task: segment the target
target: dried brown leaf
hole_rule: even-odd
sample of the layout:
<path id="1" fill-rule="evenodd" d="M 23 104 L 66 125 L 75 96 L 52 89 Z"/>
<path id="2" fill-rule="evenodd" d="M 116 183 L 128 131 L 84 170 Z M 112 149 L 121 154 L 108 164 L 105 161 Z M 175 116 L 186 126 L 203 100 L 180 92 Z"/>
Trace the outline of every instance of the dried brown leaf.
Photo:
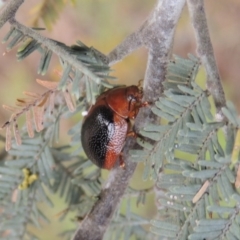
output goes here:
<path id="1" fill-rule="evenodd" d="M 8 121 L 6 122 L 2 125 L 1 130 L 2 130 L 8 126 L 8 125 L 12 122 Z"/>
<path id="2" fill-rule="evenodd" d="M 23 94 L 30 97 L 35 98 L 37 99 L 41 97 L 42 96 L 38 94 L 33 92 L 24 91 Z"/>
<path id="3" fill-rule="evenodd" d="M 32 120 L 32 115 L 30 110 L 29 109 L 26 113 L 26 122 L 28 134 L 30 138 L 33 138 L 34 136 L 34 132 Z"/>
<path id="4" fill-rule="evenodd" d="M 39 107 L 43 107 L 46 103 L 49 97 L 49 93 L 47 93 L 47 95 L 46 93 L 44 97 L 37 106 Z"/>
<path id="5" fill-rule="evenodd" d="M 55 90 L 57 88 L 58 84 L 58 82 L 53 82 L 44 80 L 36 79 L 37 83 L 46 88 L 51 90 Z"/>
<path id="6" fill-rule="evenodd" d="M 43 119 L 44 111 L 44 107 L 38 107 L 36 106 L 32 108 L 34 119 L 36 131 L 39 132 L 42 130 L 43 130 L 44 126 L 43 128 Z"/>
<path id="7" fill-rule="evenodd" d="M 6 111 L 7 110 L 11 112 L 14 112 L 18 110 L 18 108 L 16 107 L 5 105 L 3 105 L 3 107 Z"/>
<path id="8" fill-rule="evenodd" d="M 21 145 L 22 141 L 21 142 L 21 137 L 19 131 L 18 125 L 16 121 L 14 119 L 13 128 L 14 135 L 17 145 Z"/>
<path id="9" fill-rule="evenodd" d="M 76 106 L 75 102 L 72 97 L 70 93 L 68 92 L 70 91 L 64 91 L 63 93 L 66 103 L 68 107 L 69 111 L 74 112 L 76 108 Z"/>
<path id="10" fill-rule="evenodd" d="M 11 128 L 11 124 L 10 123 L 6 125 L 6 143 L 5 147 L 6 151 L 9 151 L 11 148 L 11 141 L 12 135 Z"/>
<path id="11" fill-rule="evenodd" d="M 192 201 L 194 203 L 198 202 L 198 201 L 203 195 L 206 191 L 209 186 L 209 184 L 210 184 L 208 180 L 202 185 L 202 186 L 195 196 L 194 197 Z"/>
<path id="12" fill-rule="evenodd" d="M 20 99 L 20 98 L 16 100 L 17 102 L 25 104 L 28 103 L 24 100 L 26 99 Z"/>
<path id="13" fill-rule="evenodd" d="M 21 107 L 22 107 L 22 108 L 26 106 L 28 104 L 17 102 L 16 101 L 16 106 Z"/>
<path id="14" fill-rule="evenodd" d="M 54 69 L 53 71 L 57 76 L 62 77 L 63 74 L 62 71 L 58 70 L 59 69 Z"/>
<path id="15" fill-rule="evenodd" d="M 16 100 L 16 105 L 20 107 L 24 107 L 28 105 L 33 103 L 33 99 L 25 98 L 20 98 Z"/>

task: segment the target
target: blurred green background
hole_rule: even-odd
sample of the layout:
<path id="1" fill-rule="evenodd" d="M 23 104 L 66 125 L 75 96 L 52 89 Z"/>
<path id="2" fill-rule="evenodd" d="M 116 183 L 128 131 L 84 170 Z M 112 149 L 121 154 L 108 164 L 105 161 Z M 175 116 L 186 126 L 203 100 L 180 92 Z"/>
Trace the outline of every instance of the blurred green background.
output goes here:
<path id="1" fill-rule="evenodd" d="M 93 46 L 100 51 L 107 54 L 129 34 L 139 28 L 153 8 L 156 0 L 150 0 L 146 1 L 140 0 L 76 0 L 76 5 L 68 4 L 66 6 L 60 14 L 51 31 L 42 31 L 44 35 L 70 45 L 78 39 L 89 46 Z M 240 71 L 240 32 L 239 28 L 240 18 L 240 0 L 217 0 L 219 1 L 209 0 L 205 2 L 209 28 L 217 62 L 227 98 L 235 103 L 238 110 L 240 110 L 240 93 L 239 95 L 240 83 L 239 79 Z M 36 52 L 21 62 L 17 62 L 15 57 L 16 49 L 4 55 L 6 45 L 0 45 L 0 103 L 14 106 L 15 98 L 23 96 L 22 91 L 33 91 L 39 93 L 43 93 L 44 89 L 35 83 L 36 78 L 51 80 L 59 78 L 54 72 L 54 68 L 60 68 L 57 59 L 52 61 L 50 70 L 46 76 L 38 76 L 36 72 L 39 60 L 39 56 Z M 147 60 L 147 49 L 141 48 L 126 58 L 121 62 L 113 66 L 114 71 L 112 75 L 118 78 L 119 83 L 132 84 L 137 84 L 139 79 L 143 79 Z M 57 214 L 66 208 L 62 200 L 57 196 L 51 196 L 56 204 L 55 208 L 51 209 L 44 205 L 41 206 L 52 220 L 50 224 L 43 224 L 43 229 L 33 231 L 44 240 L 61 240 L 57 236 L 61 231 L 76 227 L 70 219 L 59 223 Z M 187 8 L 185 8 L 178 25 L 174 42 L 173 53 L 185 57 L 190 53 L 196 54 L 196 47 L 193 30 L 191 25 Z M 16 17 L 19 21 L 30 27 L 32 26 L 37 16 L 36 6 L 43 1 L 38 0 L 31 0 L 24 3 L 19 10 Z M 150 195 L 146 206 L 136 209 L 135 202 L 132 202 L 132 206 L 142 214 L 147 217 L 153 217 L 156 212 L 154 205 L 154 196 Z M 132 186 L 139 189 L 151 186 L 151 181 L 144 183 L 140 182 L 143 166 L 139 165 L 131 182 Z M 61 127 L 61 140 L 60 145 L 69 142 L 69 137 L 67 133 L 73 122 L 64 120 Z M 10 113 L 0 108 L 0 123 L 1 125 L 10 118 Z M 7 24 L 0 30 L 0 39 L 2 39 L 9 29 L 9 25 Z M 40 21 L 39 27 L 45 27 L 44 22 Z M 104 171 L 105 178 L 108 174 Z"/>

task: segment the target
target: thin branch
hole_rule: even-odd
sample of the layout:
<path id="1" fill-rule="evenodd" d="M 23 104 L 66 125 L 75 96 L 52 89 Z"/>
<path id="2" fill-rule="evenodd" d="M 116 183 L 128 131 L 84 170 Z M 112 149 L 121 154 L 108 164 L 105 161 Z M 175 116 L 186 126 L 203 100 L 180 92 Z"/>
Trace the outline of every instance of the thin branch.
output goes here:
<path id="1" fill-rule="evenodd" d="M 159 0 L 154 11 L 150 16 L 146 23 L 141 29 L 142 43 L 145 43 L 149 50 L 148 65 L 146 72 L 144 86 L 144 100 L 152 102 L 161 96 L 162 92 L 162 88 L 161 84 L 164 80 L 166 72 L 166 63 L 170 54 L 175 30 L 176 23 L 177 23 L 186 0 Z M 136 167 L 137 164 L 132 162 L 128 153 L 129 149 L 137 148 L 138 147 L 134 139 L 129 139 L 124 148 L 124 158 L 126 165 L 126 169 L 117 168 L 112 170 L 108 179 L 100 194 L 99 199 L 91 211 L 81 223 L 72 240 L 101 240 L 107 228 L 111 221 L 113 214 L 118 206 L 121 199 L 122 198 Z M 155 122 L 157 121 L 156 117 L 152 115 L 150 108 L 142 108 L 135 122 L 135 129 L 138 131 L 146 122 Z M 124 52 L 116 50 L 114 51 L 118 52 L 115 59 L 119 59 L 119 56 L 124 56 Z M 121 50 L 121 43 L 117 48 Z M 139 44 L 129 44 L 132 46 L 136 46 Z M 110 60 L 114 61 L 114 57 Z M 124 51 L 126 52 L 130 53 L 130 51 Z M 150 40 L 151 44 L 148 43 Z"/>
<path id="2" fill-rule="evenodd" d="M 167 1 L 163 0 L 159 0 L 156 5 L 155 9 L 147 20 L 141 28 L 139 33 L 141 38 L 142 43 L 148 48 L 148 58 L 147 67 L 144 79 L 144 100 L 152 103 L 156 101 L 161 95 L 163 91 L 162 83 L 165 79 L 166 73 L 166 68 L 171 52 L 174 37 L 175 29 L 176 25 L 178 21 L 183 8 L 185 4 L 185 0 L 176 0 L 178 1 L 171 0 Z M 138 118 L 140 123 L 140 128 L 142 128 L 145 123 L 153 122 L 157 119 L 153 116 L 150 110 L 144 114 L 140 113 Z"/>
<path id="3" fill-rule="evenodd" d="M 99 200 L 95 204 L 93 208 L 87 217 L 83 221 L 80 225 L 74 236 L 73 240 L 101 240 L 107 228 L 110 223 L 112 216 L 119 204 L 120 200 L 124 193 L 128 185 L 129 181 L 133 174 L 136 167 L 136 163 L 131 162 L 130 157 L 125 158 L 126 169 L 117 168 L 112 170 L 108 179 L 99 196 Z M 125 149 L 131 149 L 134 145 L 134 141 L 131 139 L 126 143 Z"/>
<path id="4" fill-rule="evenodd" d="M 142 44 L 140 40 L 138 32 L 135 32 L 133 33 L 126 37 L 127 38 L 123 41 L 114 49 L 108 54 L 108 58 L 110 63 L 110 65 L 112 65 L 120 61 L 125 57 L 137 49 L 142 46 Z"/>
<path id="5" fill-rule="evenodd" d="M 8 0 L 1 9 L 0 14 L 0 28 L 9 20 L 12 18 L 14 18 L 17 11 L 19 7 L 23 4 L 24 0 Z"/>
<path id="6" fill-rule="evenodd" d="M 170 51 L 168 51 L 171 47 L 173 40 L 174 31 L 182 9 L 185 4 L 185 0 L 177 1 L 169 1 L 159 0 L 156 5 L 153 12 L 151 13 L 147 19 L 138 30 L 130 35 L 112 51 L 108 55 L 110 65 L 119 61 L 136 49 L 142 46 L 147 47 L 149 51 L 148 58 L 147 69 L 144 82 L 145 88 L 145 95 L 148 95 L 147 91 L 150 91 L 152 95 L 153 99 L 151 99 L 151 103 L 152 102 L 156 101 L 159 96 L 159 92 L 162 92 L 162 85 L 158 83 L 164 81 L 166 72 L 164 68 L 159 67 L 162 65 L 166 65 L 169 57 Z M 144 118 L 143 121 L 144 123 L 146 118 Z"/>
<path id="7" fill-rule="evenodd" d="M 204 0 L 187 0 L 188 6 L 190 13 L 195 33 L 197 44 L 197 52 L 201 59 L 202 64 L 205 68 L 207 75 L 207 86 L 213 97 L 217 110 L 217 112 L 221 114 L 221 108 L 226 106 L 226 102 L 224 93 L 219 73 L 217 68 L 212 45 L 207 24 L 207 21 L 204 6 Z"/>
<path id="8" fill-rule="evenodd" d="M 58 56 L 68 63 L 70 65 L 84 74 L 99 84 L 102 80 L 98 77 L 90 70 L 81 63 L 77 58 L 77 57 L 71 54 L 55 41 L 51 39 L 45 37 L 41 35 L 36 31 L 21 24 L 14 19 L 10 19 L 9 22 L 10 24 L 20 31 L 25 35 L 30 37 L 38 41 L 39 44 L 40 42 L 42 46 L 44 46 L 53 52 Z"/>

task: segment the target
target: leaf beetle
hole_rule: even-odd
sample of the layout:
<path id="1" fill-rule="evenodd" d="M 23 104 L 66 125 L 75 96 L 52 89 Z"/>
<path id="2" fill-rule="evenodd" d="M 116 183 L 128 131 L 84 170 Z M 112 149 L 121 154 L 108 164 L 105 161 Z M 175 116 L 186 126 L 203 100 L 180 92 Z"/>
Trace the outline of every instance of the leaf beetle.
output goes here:
<path id="1" fill-rule="evenodd" d="M 130 123 L 130 119 L 134 119 L 137 115 L 140 108 L 148 104 L 142 102 L 143 92 L 138 86 L 133 85 L 126 87 L 117 87 L 104 92 L 98 97 L 95 104 L 90 109 L 83 121 L 81 133 L 81 138 L 82 146 L 88 158 L 96 165 L 101 168 L 107 169 L 109 170 L 113 168 L 118 158 L 120 159 L 120 166 L 123 167 L 125 166 L 124 162 L 121 157 L 121 153 L 127 136 L 130 132 L 131 125 Z"/>

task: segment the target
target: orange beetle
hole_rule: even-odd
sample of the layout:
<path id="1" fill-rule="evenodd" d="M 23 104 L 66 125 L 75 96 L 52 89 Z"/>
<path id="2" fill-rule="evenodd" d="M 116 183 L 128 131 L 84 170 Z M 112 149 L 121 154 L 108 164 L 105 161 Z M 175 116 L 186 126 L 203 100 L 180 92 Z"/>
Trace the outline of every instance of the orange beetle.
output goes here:
<path id="1" fill-rule="evenodd" d="M 113 168 L 121 152 L 130 129 L 130 119 L 134 119 L 138 113 L 140 108 L 147 104 L 142 102 L 142 91 L 136 85 L 127 87 L 120 87 L 114 88 L 102 93 L 97 99 L 95 105 L 93 105 L 83 121 L 81 133 L 81 138 L 83 149 L 90 160 L 100 168 L 104 168 L 109 170 Z M 124 167 L 124 162 L 120 156 L 120 166 Z"/>

